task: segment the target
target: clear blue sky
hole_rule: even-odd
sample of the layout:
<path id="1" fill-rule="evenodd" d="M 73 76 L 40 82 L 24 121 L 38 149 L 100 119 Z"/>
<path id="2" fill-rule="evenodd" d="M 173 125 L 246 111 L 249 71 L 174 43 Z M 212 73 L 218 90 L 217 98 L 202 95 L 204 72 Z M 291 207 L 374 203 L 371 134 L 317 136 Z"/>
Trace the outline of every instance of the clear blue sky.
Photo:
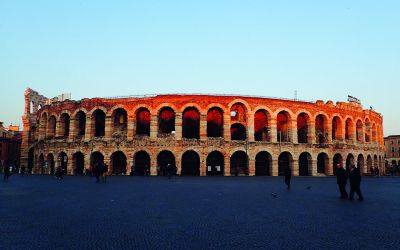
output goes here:
<path id="1" fill-rule="evenodd" d="M 20 123 L 24 104 L 23 91 L 28 86 L 51 98 L 64 92 L 71 92 L 73 100 L 86 97 L 162 93 L 225 93 L 293 98 L 296 89 L 299 99 L 312 100 L 320 99 L 338 101 L 346 100 L 348 94 L 358 97 L 368 109 L 370 105 L 383 114 L 385 135 L 400 134 L 400 113 L 398 109 L 400 102 L 400 1 L 299 1 L 255 1 L 221 1 L 215 0 L 183 1 L 30 1 L 0 0 L 0 119 L 6 123 Z"/>

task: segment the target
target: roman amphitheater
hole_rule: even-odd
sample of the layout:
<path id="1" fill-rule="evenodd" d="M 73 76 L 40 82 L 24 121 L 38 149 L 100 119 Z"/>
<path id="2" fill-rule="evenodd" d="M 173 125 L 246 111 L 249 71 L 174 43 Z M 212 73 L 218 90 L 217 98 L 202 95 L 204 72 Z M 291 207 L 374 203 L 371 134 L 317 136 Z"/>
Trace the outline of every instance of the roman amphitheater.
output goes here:
<path id="1" fill-rule="evenodd" d="M 62 167 L 68 174 L 75 175 L 87 173 L 97 161 L 102 161 L 109 165 L 109 174 L 118 175 L 143 175 L 147 167 L 152 175 L 162 175 L 166 164 L 176 165 L 178 175 L 215 176 L 219 175 L 228 176 L 242 175 L 257 176 L 266 175 L 277 176 L 282 174 L 282 170 L 290 166 L 294 176 L 334 175 L 336 163 L 351 164 L 358 164 L 364 174 L 368 174 L 371 166 L 378 167 L 383 171 L 384 151 L 382 116 L 373 110 L 364 110 L 360 102 L 352 100 L 345 102 L 320 101 L 309 102 L 271 98 L 225 95 L 170 94 L 135 97 L 98 98 L 84 99 L 78 101 L 53 98 L 49 99 L 28 88 L 25 93 L 24 135 L 23 139 L 21 164 L 25 164 L 34 173 L 52 173 L 56 167 Z"/>

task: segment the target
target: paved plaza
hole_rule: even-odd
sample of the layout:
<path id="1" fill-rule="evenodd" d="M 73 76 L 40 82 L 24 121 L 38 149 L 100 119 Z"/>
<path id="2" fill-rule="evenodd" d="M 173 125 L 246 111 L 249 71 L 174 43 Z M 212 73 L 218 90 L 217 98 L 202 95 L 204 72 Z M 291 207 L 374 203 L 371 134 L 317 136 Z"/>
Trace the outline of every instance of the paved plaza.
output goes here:
<path id="1" fill-rule="evenodd" d="M 0 249 L 219 249 L 400 249 L 400 178 L 392 177 L 364 177 L 361 187 L 365 197 L 364 202 L 340 200 L 335 177 L 296 177 L 292 179 L 292 190 L 286 190 L 282 177 L 175 177 L 170 180 L 162 177 L 109 177 L 107 184 L 96 184 L 95 179 L 87 176 L 66 176 L 62 181 L 50 176 L 22 176 L 13 175 L 8 183 L 0 182 Z M 273 197 L 272 193 L 277 193 L 277 197 Z"/>

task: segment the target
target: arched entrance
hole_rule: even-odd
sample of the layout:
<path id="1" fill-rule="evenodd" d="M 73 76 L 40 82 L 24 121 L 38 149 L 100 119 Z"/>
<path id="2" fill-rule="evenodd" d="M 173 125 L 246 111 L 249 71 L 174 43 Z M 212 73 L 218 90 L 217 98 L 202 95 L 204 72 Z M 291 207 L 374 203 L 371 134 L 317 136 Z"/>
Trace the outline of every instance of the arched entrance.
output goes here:
<path id="1" fill-rule="evenodd" d="M 102 164 L 104 164 L 104 157 L 101 152 L 96 151 L 91 154 L 90 161 L 90 171 L 92 174 L 94 170 L 97 165 L 101 163 Z"/>
<path id="2" fill-rule="evenodd" d="M 185 152 L 182 157 L 182 164 L 181 175 L 184 176 L 184 175 L 189 176 L 199 176 L 200 174 L 200 158 L 197 152 L 191 150 Z"/>
<path id="3" fill-rule="evenodd" d="M 84 172 L 84 155 L 80 152 L 76 152 L 73 156 L 73 174 L 78 175 L 82 175 Z"/>
<path id="4" fill-rule="evenodd" d="M 223 110 L 218 107 L 214 107 L 209 110 L 207 114 L 207 137 L 223 137 Z"/>
<path id="5" fill-rule="evenodd" d="M 98 109 L 93 113 L 92 118 L 93 123 L 94 135 L 96 137 L 101 137 L 105 135 L 105 114 L 103 110 Z"/>
<path id="6" fill-rule="evenodd" d="M 292 155 L 288 152 L 285 152 L 281 153 L 278 159 L 278 176 L 284 176 L 289 167 L 291 172 L 293 171 L 292 169 L 293 159 Z"/>
<path id="7" fill-rule="evenodd" d="M 255 113 L 254 118 L 254 135 L 255 141 L 270 141 L 270 134 L 269 136 L 270 131 L 270 127 L 269 123 L 270 119 L 269 113 L 265 110 L 259 110 Z"/>
<path id="8" fill-rule="evenodd" d="M 349 170 L 350 168 L 350 166 L 354 165 L 355 161 L 355 159 L 353 155 L 351 154 L 349 154 L 346 159 L 346 170 Z"/>
<path id="9" fill-rule="evenodd" d="M 159 115 L 158 122 L 159 120 L 159 131 L 158 131 L 160 135 L 169 134 L 171 134 L 173 130 L 174 132 L 175 130 L 175 112 L 172 108 L 168 107 L 165 107 L 160 110 Z"/>
<path id="10" fill-rule="evenodd" d="M 266 151 L 262 151 L 257 154 L 255 160 L 255 175 L 258 176 L 267 176 L 271 175 L 271 167 L 272 159 L 271 155 L 267 152 Z"/>
<path id="11" fill-rule="evenodd" d="M 182 114 L 182 136 L 183 138 L 196 139 L 200 139 L 200 115 L 199 111 L 195 108 L 193 107 L 189 107 L 184 110 Z"/>
<path id="12" fill-rule="evenodd" d="M 137 111 L 136 118 L 136 133 L 137 135 L 146 136 L 150 136 L 150 123 L 151 115 L 149 110 L 145 108 L 141 108 Z"/>
<path id="13" fill-rule="evenodd" d="M 307 176 L 311 175 L 312 171 L 311 172 L 312 163 L 312 159 L 311 155 L 307 152 L 303 152 L 299 157 L 299 176 Z"/>
<path id="14" fill-rule="evenodd" d="M 160 152 L 157 157 L 157 174 L 163 176 L 167 175 L 167 165 L 170 164 L 174 167 L 176 166 L 175 157 L 172 152 L 166 150 L 161 152 Z"/>
<path id="15" fill-rule="evenodd" d="M 237 151 L 231 156 L 230 163 L 230 175 L 233 176 L 239 176 L 248 175 L 248 157 L 246 153 L 242 151 Z"/>
<path id="16" fill-rule="evenodd" d="M 65 152 L 61 152 L 58 157 L 58 166 L 60 166 L 64 174 L 67 174 L 68 158 L 66 153 Z"/>
<path id="17" fill-rule="evenodd" d="M 41 174 L 45 174 L 46 172 L 46 163 L 44 159 L 44 155 L 42 154 L 40 154 L 38 161 L 38 168 Z M 31 174 L 31 169 L 30 171 L 28 167 L 29 174 L 30 172 Z"/>
<path id="18" fill-rule="evenodd" d="M 306 113 L 302 113 L 298 115 L 297 120 L 297 127 L 298 143 L 308 143 L 308 129 L 309 131 L 308 124 L 310 119 L 308 115 Z"/>
<path id="19" fill-rule="evenodd" d="M 317 158 L 317 173 L 319 174 L 323 174 L 327 175 L 328 173 L 329 160 L 327 154 L 325 153 L 320 153 Z"/>
<path id="20" fill-rule="evenodd" d="M 51 175 L 53 175 L 55 172 L 55 163 L 53 154 L 49 153 L 47 157 L 46 167 Z M 45 172 L 47 172 L 46 170 Z"/>
<path id="21" fill-rule="evenodd" d="M 223 176 L 224 174 L 224 157 L 222 153 L 218 151 L 214 151 L 208 154 L 206 162 L 207 167 L 206 174 L 207 176 L 214 175 Z"/>
<path id="22" fill-rule="evenodd" d="M 341 154 L 337 153 L 339 154 L 335 154 L 333 158 L 333 174 L 336 175 L 337 168 L 338 168 L 337 166 L 338 164 L 342 166 L 343 162 L 343 158 L 342 158 Z"/>
<path id="23" fill-rule="evenodd" d="M 362 174 L 365 173 L 366 173 L 365 168 L 365 163 L 364 156 L 361 154 L 360 154 L 357 159 L 357 166 Z"/>
<path id="24" fill-rule="evenodd" d="M 135 154 L 134 161 L 135 165 L 134 166 L 134 175 L 139 176 L 144 176 L 146 168 L 150 169 L 151 164 L 150 166 L 151 160 L 149 154 L 145 151 L 140 151 Z"/>
<path id="25" fill-rule="evenodd" d="M 367 157 L 367 168 L 366 170 L 368 171 L 365 171 L 372 175 L 374 171 L 373 168 L 373 160 L 371 156 L 369 154 Z"/>
<path id="26" fill-rule="evenodd" d="M 111 164 L 112 174 L 117 175 L 126 175 L 127 158 L 126 158 L 125 154 L 121 151 L 115 151 L 111 156 L 110 161 L 111 159 Z"/>

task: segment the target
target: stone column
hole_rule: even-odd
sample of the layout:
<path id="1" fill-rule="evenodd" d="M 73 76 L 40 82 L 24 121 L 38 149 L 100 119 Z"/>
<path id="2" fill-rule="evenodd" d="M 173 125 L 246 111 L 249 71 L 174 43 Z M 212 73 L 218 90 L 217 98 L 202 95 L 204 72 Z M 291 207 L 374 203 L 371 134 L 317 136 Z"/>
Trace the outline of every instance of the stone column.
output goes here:
<path id="1" fill-rule="evenodd" d="M 104 164 L 107 164 L 109 166 L 107 174 L 110 175 L 113 173 L 113 167 L 115 166 L 112 166 L 111 161 L 111 160 L 110 156 L 106 155 L 104 155 Z"/>
<path id="2" fill-rule="evenodd" d="M 106 116 L 105 121 L 105 134 L 104 139 L 106 140 L 110 140 L 112 137 L 112 133 L 114 132 L 112 116 Z"/>
<path id="3" fill-rule="evenodd" d="M 248 115 L 247 124 L 248 130 L 247 128 L 248 132 L 248 137 L 247 135 L 248 141 L 255 141 L 254 132 L 254 116 L 250 115 Z"/>
<path id="4" fill-rule="evenodd" d="M 76 136 L 77 138 L 77 133 L 78 133 L 77 129 L 75 125 L 76 125 L 76 119 L 74 118 L 70 118 L 69 131 L 69 140 L 75 140 Z"/>
<path id="5" fill-rule="evenodd" d="M 271 176 L 278 176 L 279 174 L 278 169 L 279 171 L 279 167 L 278 160 L 272 160 L 271 171 Z"/>
<path id="6" fill-rule="evenodd" d="M 249 165 L 249 176 L 255 176 L 255 159 L 253 157 L 249 157 L 248 163 Z"/>
<path id="7" fill-rule="evenodd" d="M 299 163 L 298 159 L 293 159 L 292 164 L 292 175 L 295 176 L 299 176 Z"/>
<path id="8" fill-rule="evenodd" d="M 182 113 L 178 112 L 177 111 L 175 118 L 175 139 L 178 140 L 182 140 Z"/>
<path id="9" fill-rule="evenodd" d="M 327 164 L 325 172 L 326 172 L 326 175 L 332 176 L 333 174 L 333 158 L 329 160 L 328 159 L 328 164 Z M 329 162 L 330 161 L 332 162 Z"/>
<path id="10" fill-rule="evenodd" d="M 176 157 L 175 162 L 177 169 L 177 175 L 181 175 L 181 169 L 182 171 L 181 166 L 181 158 L 177 158 Z"/>
<path id="11" fill-rule="evenodd" d="M 64 131 L 63 131 L 64 129 L 62 125 L 61 118 L 57 120 L 56 121 L 56 128 L 55 135 L 53 136 L 58 137 L 59 137 L 63 136 Z"/>
<path id="12" fill-rule="evenodd" d="M 128 116 L 127 125 L 127 138 L 128 140 L 132 140 L 136 134 L 136 124 L 134 119 L 135 119 L 134 115 L 130 115 Z"/>
<path id="13" fill-rule="evenodd" d="M 328 144 L 332 144 L 332 122 L 333 121 L 329 120 L 328 119 L 326 128 L 325 131 L 326 129 L 325 135 L 326 133 L 327 137 L 326 139 Z"/>
<path id="14" fill-rule="evenodd" d="M 68 160 L 67 165 L 67 175 L 73 175 L 74 171 L 73 157 L 72 153 L 69 157 L 67 153 Z"/>
<path id="15" fill-rule="evenodd" d="M 224 112 L 223 119 L 223 129 L 224 127 L 223 136 L 225 141 L 230 141 L 231 139 L 230 123 L 231 121 L 229 110 L 228 109 L 228 113 Z"/>
<path id="16" fill-rule="evenodd" d="M 317 160 L 313 160 L 311 161 L 312 163 L 310 167 L 311 169 L 310 176 L 317 176 Z"/>
<path id="17" fill-rule="evenodd" d="M 91 139 L 94 135 L 94 122 L 92 117 L 87 117 L 85 127 L 85 135 L 84 140 L 86 141 L 90 141 Z"/>
<path id="18" fill-rule="evenodd" d="M 230 176 L 230 156 L 228 155 L 224 155 L 224 176 Z"/>
<path id="19" fill-rule="evenodd" d="M 272 143 L 276 143 L 277 141 L 277 120 L 275 119 L 271 119 L 270 134 L 271 141 Z"/>
<path id="20" fill-rule="evenodd" d="M 133 160 L 129 157 L 127 157 L 126 164 L 127 164 L 126 167 L 126 175 L 130 175 L 130 174 L 132 170 L 132 166 Z"/>
<path id="21" fill-rule="evenodd" d="M 207 114 L 200 114 L 200 140 L 207 140 Z"/>
<path id="22" fill-rule="evenodd" d="M 291 121 L 291 139 L 290 141 L 295 144 L 298 144 L 298 140 L 297 127 L 297 120 L 293 119 Z"/>
<path id="23" fill-rule="evenodd" d="M 151 154 L 150 156 L 150 175 L 153 176 L 157 176 L 157 157 L 154 157 L 154 160 Z"/>
<path id="24" fill-rule="evenodd" d="M 207 167 L 206 164 L 206 158 L 201 155 L 200 156 L 200 176 L 206 176 Z"/>
<path id="25" fill-rule="evenodd" d="M 155 140 L 157 139 L 158 131 L 158 118 L 157 114 L 151 114 L 150 129 L 150 139 L 154 141 Z"/>
<path id="26" fill-rule="evenodd" d="M 312 121 L 310 123 L 310 133 L 308 139 L 309 137 L 309 143 L 315 144 L 316 142 L 316 134 L 315 123 L 316 122 Z"/>

